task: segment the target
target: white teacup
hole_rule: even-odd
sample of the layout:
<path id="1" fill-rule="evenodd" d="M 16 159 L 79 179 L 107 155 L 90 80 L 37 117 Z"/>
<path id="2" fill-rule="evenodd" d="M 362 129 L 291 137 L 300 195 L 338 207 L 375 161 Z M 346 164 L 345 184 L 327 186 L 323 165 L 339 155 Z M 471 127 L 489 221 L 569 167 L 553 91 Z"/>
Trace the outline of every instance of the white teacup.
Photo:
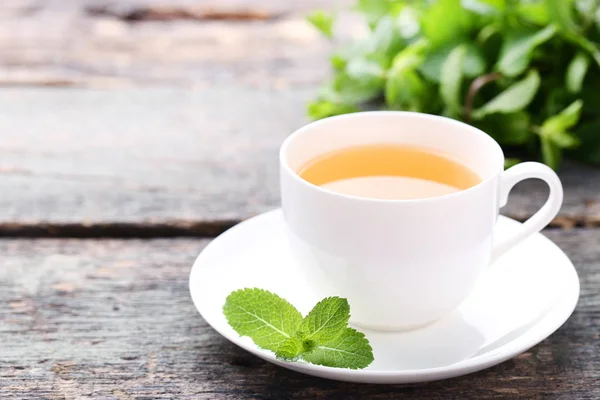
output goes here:
<path id="1" fill-rule="evenodd" d="M 348 298 L 351 308 L 351 322 L 362 327 L 380 330 L 402 330 L 414 328 L 433 322 L 453 310 L 467 297 L 490 262 L 532 234 L 541 230 L 556 216 L 562 203 L 563 193 L 560 180 L 551 169 L 540 163 L 526 162 L 504 171 L 504 157 L 500 146 L 489 136 L 477 128 L 444 117 L 408 112 L 366 112 L 338 116 L 311 123 L 292 134 L 282 145 L 280 155 L 282 208 L 293 246 L 305 264 L 307 276 L 319 296 L 323 297 L 335 295 Z M 412 200 L 387 200 L 350 196 L 326 190 L 302 179 L 297 172 L 307 162 L 325 153 L 354 146 L 375 144 L 404 144 L 438 151 L 458 160 L 479 175 L 482 181 L 474 187 L 444 196 Z M 506 204 L 509 192 L 516 183 L 529 178 L 542 179 L 550 186 L 550 196 L 545 205 L 512 237 L 502 243 L 493 243 L 494 227 L 501 207 Z"/>

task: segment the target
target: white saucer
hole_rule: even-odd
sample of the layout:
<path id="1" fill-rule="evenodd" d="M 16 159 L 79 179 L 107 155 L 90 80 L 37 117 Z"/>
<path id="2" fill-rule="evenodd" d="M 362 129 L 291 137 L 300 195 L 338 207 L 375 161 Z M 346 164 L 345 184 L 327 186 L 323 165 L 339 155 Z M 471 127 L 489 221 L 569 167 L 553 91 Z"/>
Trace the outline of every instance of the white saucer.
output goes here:
<path id="1" fill-rule="evenodd" d="M 487 368 L 511 358 L 544 340 L 564 323 L 574 310 L 579 296 L 579 280 L 572 263 L 558 247 L 540 233 L 532 236 L 493 264 L 472 295 L 455 311 L 436 323 L 414 331 L 401 333 L 387 333 L 360 329 L 372 344 L 375 360 L 367 369 L 353 370 L 324 367 L 301 362 L 287 363 L 277 360 L 273 353 L 260 349 L 247 337 L 240 337 L 228 324 L 221 310 L 226 298 L 233 290 L 249 287 L 268 289 L 291 302 L 305 315 L 319 300 L 311 291 L 311 285 L 302 273 L 301 266 L 289 252 L 282 213 L 277 210 L 257 216 L 232 228 L 211 242 L 196 259 L 190 277 L 191 296 L 199 312 L 214 329 L 232 342 L 266 360 L 289 369 L 315 376 L 346 381 L 372 383 L 408 383 L 429 381 L 459 376 Z M 497 223 L 498 236 L 508 235 L 519 227 L 520 223 L 502 216 Z"/>

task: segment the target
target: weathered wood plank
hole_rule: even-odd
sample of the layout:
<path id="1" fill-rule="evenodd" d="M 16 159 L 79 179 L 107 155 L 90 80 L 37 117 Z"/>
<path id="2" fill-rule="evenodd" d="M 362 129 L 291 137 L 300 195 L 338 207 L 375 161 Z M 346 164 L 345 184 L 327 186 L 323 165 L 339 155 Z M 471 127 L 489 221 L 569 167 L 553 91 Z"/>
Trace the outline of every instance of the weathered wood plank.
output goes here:
<path id="1" fill-rule="evenodd" d="M 185 87 L 223 83 L 277 85 L 319 83 L 328 75 L 327 55 L 332 46 L 304 21 L 304 14 L 315 8 L 333 9 L 336 5 L 326 0 L 294 1 L 257 0 L 151 1 L 69 1 L 56 0 L 43 2 L 22 1 L 0 5 L 0 85 L 25 85 L 106 87 L 157 84 Z M 347 37 L 361 32 L 356 23 L 339 23 L 340 31 Z M 336 7 L 345 9 L 351 1 L 341 0 Z"/>
<path id="2" fill-rule="evenodd" d="M 229 343 L 208 327 L 193 307 L 188 291 L 187 279 L 192 261 L 208 240 L 175 239 L 143 241 L 133 240 L 1 240 L 0 247 L 4 262 L 0 271 L 0 342 L 3 346 L 0 361 L 0 397 L 10 399 L 33 398 L 56 399 L 94 398 L 111 399 L 154 399 L 163 398 L 196 399 L 230 398 L 234 399 L 333 398 L 481 399 L 510 398 L 597 399 L 600 395 L 600 230 L 575 230 L 568 232 L 556 230 L 546 232 L 572 257 L 580 275 L 582 286 L 581 298 L 576 311 L 567 324 L 541 344 L 513 360 L 470 376 L 434 383 L 404 387 L 348 384 L 307 377 L 266 363 Z"/>
<path id="3" fill-rule="evenodd" d="M 276 89 L 255 89 L 239 87 L 224 87 L 193 90 L 169 89 L 135 89 L 114 91 L 6 88 L 0 91 L 0 221 L 6 229 L 43 223 L 55 224 L 150 223 L 166 224 L 184 229 L 193 225 L 196 233 L 202 233 L 196 224 L 219 221 L 237 221 L 278 206 L 279 200 L 277 150 L 284 138 L 307 121 L 304 115 L 305 104 L 315 92 L 312 88 Z M 556 223 L 563 225 L 600 225 L 600 169 L 573 166 L 562 171 L 565 188 L 565 205 Z M 546 193 L 544 186 L 529 182 L 516 189 L 510 200 L 505 214 L 522 219 L 532 214 L 544 200 Z"/>

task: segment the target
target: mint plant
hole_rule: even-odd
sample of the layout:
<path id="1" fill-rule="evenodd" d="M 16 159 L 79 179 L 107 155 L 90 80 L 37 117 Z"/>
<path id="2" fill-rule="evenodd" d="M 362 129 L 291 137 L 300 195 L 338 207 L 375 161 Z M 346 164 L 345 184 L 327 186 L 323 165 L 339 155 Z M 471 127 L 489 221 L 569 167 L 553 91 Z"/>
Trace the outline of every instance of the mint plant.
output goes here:
<path id="1" fill-rule="evenodd" d="M 357 0 L 354 10 L 363 16 L 369 32 L 364 38 L 337 46 L 330 57 L 332 79 L 324 85 L 308 107 L 308 113 L 313 119 L 370 109 L 406 110 L 442 115 L 466 122 L 482 129 L 498 141 L 507 153 L 522 159 L 540 159 L 555 169 L 559 166 L 564 153 L 574 160 L 600 165 L 600 16 L 600 0 Z M 333 15 L 320 10 L 307 18 L 326 38 L 335 38 L 335 20 Z M 508 163 L 519 162 L 514 157 Z"/>
<path id="2" fill-rule="evenodd" d="M 222 310 L 229 324 L 239 335 L 250 337 L 257 346 L 275 353 L 278 359 L 290 362 L 301 360 L 314 364 L 338 368 L 361 369 L 370 365 L 373 360 L 372 349 L 364 334 L 348 326 L 350 308 L 346 299 L 335 297 L 328 297 L 319 302 L 304 318 L 296 308 L 284 299 L 268 291 L 256 288 L 233 291 L 227 298 Z"/>

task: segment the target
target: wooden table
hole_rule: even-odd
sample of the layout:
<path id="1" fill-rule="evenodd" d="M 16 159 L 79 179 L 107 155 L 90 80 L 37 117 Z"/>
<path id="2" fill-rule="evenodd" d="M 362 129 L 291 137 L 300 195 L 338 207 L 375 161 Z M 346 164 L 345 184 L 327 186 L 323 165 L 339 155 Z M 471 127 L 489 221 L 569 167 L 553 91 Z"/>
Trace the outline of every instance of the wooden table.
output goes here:
<path id="1" fill-rule="evenodd" d="M 568 322 L 547 340 L 511 361 L 466 377 L 422 385 L 384 386 L 350 384 L 313 378 L 275 367 L 234 346 L 209 328 L 193 307 L 186 284 L 194 257 L 216 235 L 237 222 L 278 206 L 277 149 L 283 138 L 305 122 L 304 107 L 328 72 L 326 57 L 331 47 L 304 23 L 302 14 L 316 7 L 331 7 L 327 0 L 287 2 L 271 0 L 132 0 L 117 2 L 106 0 L 5 0 L 0 3 L 0 231 L 0 398 L 21 399 L 222 399 L 350 398 L 481 399 L 502 398 L 599 399 L 600 391 L 600 170 L 568 164 L 561 172 L 566 191 L 565 206 L 545 233 L 571 256 L 581 278 L 582 291 L 578 307 Z M 504 214 L 524 220 L 546 199 L 545 187 L 530 182 L 517 187 Z M 353 17 L 343 14 L 340 29 L 345 36 L 354 34 Z"/>

